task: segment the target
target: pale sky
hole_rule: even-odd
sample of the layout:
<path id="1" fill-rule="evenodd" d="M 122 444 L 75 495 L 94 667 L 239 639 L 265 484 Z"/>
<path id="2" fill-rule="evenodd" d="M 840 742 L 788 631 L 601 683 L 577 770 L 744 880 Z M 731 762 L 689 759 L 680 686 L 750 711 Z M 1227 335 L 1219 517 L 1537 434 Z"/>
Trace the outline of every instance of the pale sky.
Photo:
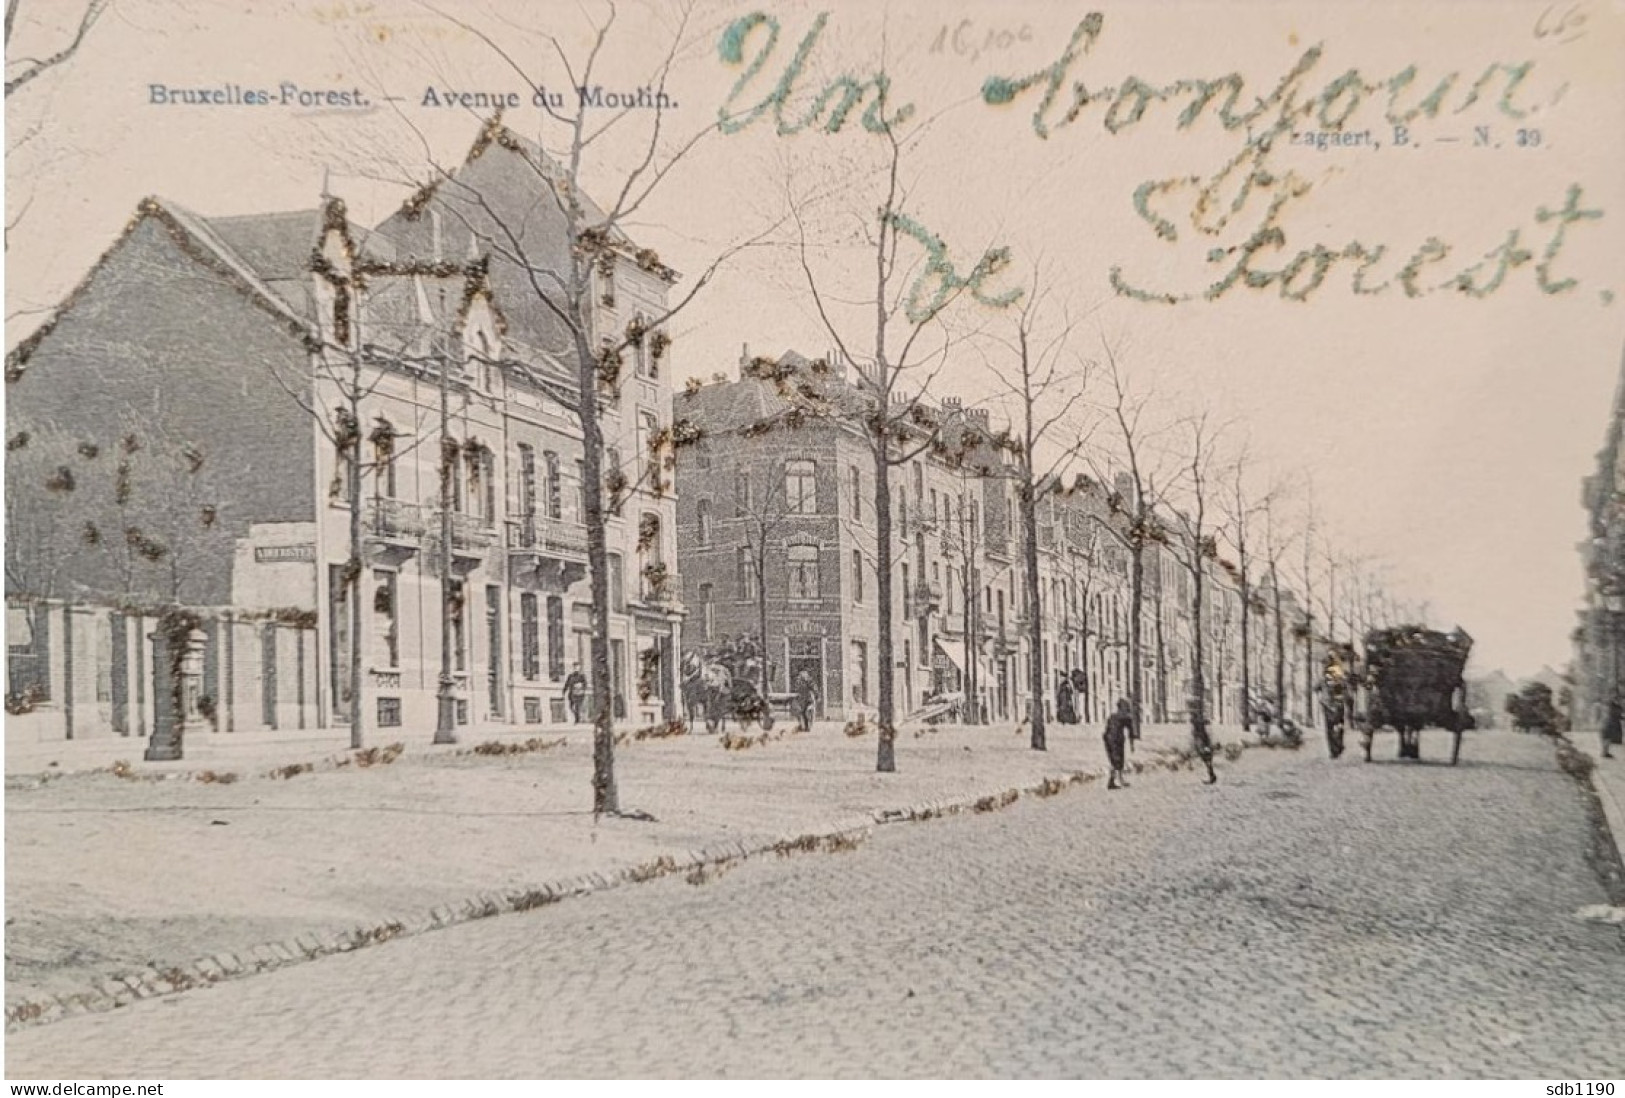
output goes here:
<path id="1" fill-rule="evenodd" d="M 781 24 L 775 49 L 731 104 L 737 113 L 766 98 L 820 12 L 829 14 L 784 114 L 796 118 L 830 78 L 868 79 L 886 63 L 893 103 L 929 121 L 903 162 L 912 215 L 942 240 L 960 272 L 988 245 L 1009 247 L 1013 262 L 993 287 L 1025 285 L 1041 264 L 1053 312 L 1082 317 L 1071 350 L 1095 358 L 1104 337 L 1164 417 L 1209 406 L 1258 457 L 1257 483 L 1275 474 L 1312 477 L 1320 524 L 1346 552 L 1383 560 L 1393 588 L 1479 639 L 1473 665 L 1521 675 L 1566 662 L 1582 581 L 1574 544 L 1586 534 L 1578 493 L 1602 440 L 1625 345 L 1625 17 L 1605 3 L 1215 4 L 1143 3 L 1106 8 L 1097 41 L 1069 69 L 1049 121 L 1058 123 L 1079 80 L 1095 93 L 1137 77 L 1151 88 L 1241 74 L 1243 111 L 1301 65 L 1295 101 L 1321 97 L 1360 144 L 1318 149 L 1280 139 L 1265 166 L 1308 186 L 1276 216 L 1286 245 L 1258 251 L 1256 269 L 1277 271 L 1302 250 L 1387 247 L 1364 279 L 1383 293 L 1354 294 L 1355 262 L 1340 258 L 1304 301 L 1238 285 L 1216 300 L 1151 305 L 1114 292 L 1111 270 L 1143 289 L 1197 295 L 1234 265 L 1207 256 L 1252 238 L 1282 182 L 1247 195 L 1231 225 L 1207 235 L 1191 222 L 1197 185 L 1152 193 L 1146 213 L 1165 217 L 1178 238 L 1164 242 L 1134 207 L 1142 183 L 1215 175 L 1247 139 L 1219 125 L 1216 101 L 1184 132 L 1176 125 L 1187 91 L 1108 131 L 1109 92 L 1041 139 L 1032 124 L 1042 85 L 997 108 L 980 97 L 987 76 L 1022 78 L 1057 62 L 1089 7 L 1068 4 L 704 4 L 666 87 L 677 103 L 661 120 L 666 137 L 682 141 L 713 122 L 741 73 L 716 48 L 723 27 L 760 9 Z M 148 193 L 215 216 L 314 206 L 325 174 L 359 221 L 382 221 L 428 167 L 457 161 L 477 132 L 479 111 L 423 105 L 427 88 L 531 96 L 524 77 L 459 19 L 486 33 L 533 82 L 562 92 L 571 81 L 539 29 L 554 28 L 579 64 L 584 3 L 477 4 L 291 0 L 275 3 L 117 0 L 72 63 L 7 100 L 7 346 L 17 341 L 78 281 Z M 817 270 L 837 297 L 858 297 L 874 266 L 860 233 L 872 217 L 878 138 L 860 128 L 861 106 L 838 133 L 775 133 L 771 112 L 734 134 L 705 136 L 638 213 L 633 234 L 692 279 L 722 250 L 785 217 L 787 189 L 825 194 L 805 215 L 818 234 Z M 672 326 L 678 375 L 732 371 L 743 343 L 755 353 L 828 349 L 791 248 L 772 246 L 735 257 Z M 671 41 L 671 11 L 624 3 L 599 61 L 605 90 L 635 92 Z M 362 90 L 371 108 L 154 104 L 151 86 L 280 92 L 285 81 L 301 89 Z M 1442 259 L 1417 266 L 1415 288 L 1430 291 L 1502 247 L 1511 232 L 1531 256 L 1481 299 L 1448 289 L 1407 297 L 1400 272 L 1430 237 L 1449 247 Z M 608 202 L 635 134 L 654 114 L 635 111 L 592 150 L 585 179 Z M 1390 81 L 1415 66 L 1394 107 L 1410 111 L 1454 72 L 1435 119 L 1416 118 L 1398 147 L 1388 119 Z M 16 52 L 49 53 L 62 43 L 73 4 L 34 4 L 62 24 L 19 29 Z M 980 355 L 955 353 L 942 387 L 975 398 L 991 385 Z M 965 300 L 950 306 L 949 323 L 997 335 L 1010 316 Z M 1544 277 L 1563 292 L 1542 292 L 1536 270 L 1554 239 L 1568 192 L 1579 186 L 1577 209 L 1603 215 L 1569 222 Z M 535 136 L 541 113 L 526 105 L 504 119 Z M 768 41 L 765 24 L 742 39 L 747 63 Z"/>

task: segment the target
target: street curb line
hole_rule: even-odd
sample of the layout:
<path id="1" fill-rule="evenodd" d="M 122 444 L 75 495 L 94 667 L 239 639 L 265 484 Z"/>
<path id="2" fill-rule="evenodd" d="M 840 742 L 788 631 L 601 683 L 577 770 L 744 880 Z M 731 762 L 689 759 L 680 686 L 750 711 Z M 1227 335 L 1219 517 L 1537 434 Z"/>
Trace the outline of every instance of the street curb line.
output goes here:
<path id="1" fill-rule="evenodd" d="M 110 1011 L 140 1000 L 180 993 L 303 963 L 494 916 L 529 911 L 566 900 L 682 872 L 724 871 L 751 857 L 846 850 L 836 840 L 863 841 L 874 827 L 1003 810 L 1026 797 L 1044 797 L 1105 777 L 1102 770 L 1070 770 L 1042 777 L 1037 785 L 1015 787 L 966 798 L 923 802 L 901 809 L 877 809 L 795 835 L 785 834 L 771 841 L 724 840 L 712 847 L 659 855 L 645 863 L 496 893 L 484 892 L 405 917 L 339 931 L 301 932 L 289 940 L 250 947 L 236 954 L 223 952 L 201 957 L 191 963 L 90 980 L 85 989 L 6 1004 L 6 1033 L 79 1015 Z M 1152 760 L 1135 771 L 1193 769 L 1196 756 L 1181 749 L 1160 749 Z M 1261 745 L 1240 740 L 1242 751 Z"/>

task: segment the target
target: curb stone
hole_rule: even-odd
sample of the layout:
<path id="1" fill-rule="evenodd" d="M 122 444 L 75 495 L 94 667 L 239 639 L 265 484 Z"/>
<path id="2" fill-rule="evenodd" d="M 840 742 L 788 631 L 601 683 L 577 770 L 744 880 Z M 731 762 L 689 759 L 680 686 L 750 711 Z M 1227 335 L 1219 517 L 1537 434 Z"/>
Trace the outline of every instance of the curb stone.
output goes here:
<path id="1" fill-rule="evenodd" d="M 754 844 L 730 839 L 718 847 L 689 852 L 687 864 L 675 854 L 658 855 L 641 864 L 604 873 L 592 873 L 504 893 L 477 893 L 454 906 L 440 905 L 420 915 L 387 919 L 373 926 L 327 933 L 302 932 L 289 940 L 249 948 L 242 955 L 222 953 L 167 970 L 183 977 L 177 982 L 150 968 L 137 973 L 96 979 L 79 991 L 6 1004 L 6 1032 L 47 1024 L 78 1013 L 103 1013 L 146 999 L 175 994 L 294 965 L 501 914 L 523 912 L 573 897 L 630 886 L 684 870 L 731 867 L 738 862 L 783 851 L 787 845 L 811 838 L 819 843 L 838 837 L 868 836 L 875 827 L 945 818 L 968 813 L 990 814 L 1033 796 L 1035 787 L 1012 787 L 950 800 L 931 801 L 900 809 L 878 809 L 867 814 Z M 1040 777 L 1039 782 L 1057 781 L 1065 791 L 1103 776 L 1101 771 L 1063 771 Z M 649 874 L 664 859 L 670 867 Z M 1242 749 L 1261 745 L 1243 740 Z M 977 813 L 977 803 L 993 805 Z M 221 958 L 239 962 L 235 965 L 224 964 Z"/>

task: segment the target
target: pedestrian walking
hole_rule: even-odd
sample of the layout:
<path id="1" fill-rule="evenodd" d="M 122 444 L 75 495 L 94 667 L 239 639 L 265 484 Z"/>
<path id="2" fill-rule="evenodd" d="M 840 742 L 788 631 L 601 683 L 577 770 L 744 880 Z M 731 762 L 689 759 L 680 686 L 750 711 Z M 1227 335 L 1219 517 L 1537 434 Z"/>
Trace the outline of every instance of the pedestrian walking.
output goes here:
<path id="1" fill-rule="evenodd" d="M 1074 696 L 1072 687 L 1067 677 L 1061 676 L 1056 688 L 1055 715 L 1057 722 L 1061 724 L 1072 724 L 1077 723 L 1077 715 L 1074 704 Z"/>
<path id="2" fill-rule="evenodd" d="M 1133 721 L 1131 703 L 1126 699 L 1119 699 L 1116 710 L 1108 720 L 1103 736 L 1103 740 L 1111 771 L 1107 788 L 1111 790 L 1129 786 L 1122 774 L 1125 768 L 1125 742 L 1132 730 Z"/>
<path id="3" fill-rule="evenodd" d="M 571 723 L 576 724 L 581 722 L 583 704 L 586 692 L 586 682 L 579 663 L 575 663 L 564 683 L 564 691 L 571 713 Z"/>
<path id="4" fill-rule="evenodd" d="M 797 710 L 800 726 L 803 731 L 811 731 L 812 716 L 816 705 L 817 691 L 810 672 L 804 668 L 797 676 L 794 686 Z"/>
<path id="5" fill-rule="evenodd" d="M 1609 702 L 1606 717 L 1601 730 L 1602 749 L 1601 758 L 1612 758 L 1610 750 L 1611 746 L 1622 744 L 1622 725 L 1625 725 L 1625 717 L 1619 700 L 1615 699 Z"/>

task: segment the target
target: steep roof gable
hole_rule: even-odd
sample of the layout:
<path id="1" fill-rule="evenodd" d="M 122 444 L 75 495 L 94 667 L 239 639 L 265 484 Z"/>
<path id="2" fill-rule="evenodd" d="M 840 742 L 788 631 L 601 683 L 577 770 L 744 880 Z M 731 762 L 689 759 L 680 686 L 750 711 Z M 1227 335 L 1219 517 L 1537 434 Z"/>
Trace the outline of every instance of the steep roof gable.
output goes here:
<path id="1" fill-rule="evenodd" d="M 144 198 L 121 233 L 41 326 L 6 354 L 6 380 L 17 381 L 26 370 L 30 358 L 80 300 L 102 270 L 114 261 L 134 233 L 149 222 L 162 226 L 181 253 L 231 284 L 249 301 L 283 324 L 294 338 L 307 339 L 311 336 L 310 324 L 216 233 L 207 221 L 177 205 L 154 197 Z"/>

